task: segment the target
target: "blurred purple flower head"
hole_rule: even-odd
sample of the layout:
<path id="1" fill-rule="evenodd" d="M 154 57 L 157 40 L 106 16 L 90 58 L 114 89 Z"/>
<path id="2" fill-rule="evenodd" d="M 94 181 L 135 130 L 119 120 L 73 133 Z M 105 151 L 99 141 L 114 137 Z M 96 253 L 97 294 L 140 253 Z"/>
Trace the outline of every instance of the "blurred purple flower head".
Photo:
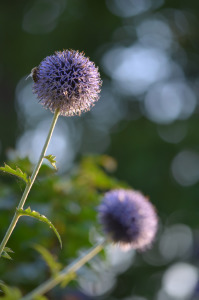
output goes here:
<path id="1" fill-rule="evenodd" d="M 158 221 L 157 215 L 155 209 L 148 199 L 139 192 L 138 191 L 130 190 L 119 189 L 117 190 L 113 190 L 106 193 L 102 202 L 98 207 L 98 215 L 99 221 L 102 226 L 104 233 L 115 243 L 119 243 L 122 248 L 127 250 L 132 248 L 137 249 L 143 250 L 149 247 L 154 239 L 157 231 Z"/>
<path id="2" fill-rule="evenodd" d="M 57 108 L 60 109 L 60 114 L 66 116 L 80 115 L 82 112 L 89 111 L 90 109 L 99 98 L 99 95 L 101 83 L 100 75 L 96 66 L 88 58 L 84 56 L 84 53 L 73 50 L 65 50 L 62 52 L 55 52 L 55 54 L 47 57 L 41 62 L 39 66 L 34 68 L 31 73 L 34 82 L 33 87 L 33 91 L 45 108 L 49 108 L 53 113 Z"/>

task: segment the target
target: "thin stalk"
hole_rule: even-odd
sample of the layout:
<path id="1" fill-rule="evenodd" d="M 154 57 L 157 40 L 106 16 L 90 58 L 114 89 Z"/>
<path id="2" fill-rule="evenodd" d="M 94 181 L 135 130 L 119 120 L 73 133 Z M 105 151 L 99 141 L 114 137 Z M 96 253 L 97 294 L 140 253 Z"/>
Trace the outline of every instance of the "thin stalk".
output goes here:
<path id="1" fill-rule="evenodd" d="M 56 277 L 52 278 L 51 278 L 39 286 L 34 290 L 22 298 L 20 299 L 23 300 L 30 300 L 35 299 L 36 296 L 42 295 L 44 294 L 53 288 L 58 284 L 62 282 L 67 276 L 68 274 L 68 281 L 69 283 L 71 277 L 69 277 L 69 275 L 74 273 L 78 270 L 86 263 L 90 260 L 102 250 L 104 246 L 104 242 L 103 242 L 92 248 L 82 257 L 78 258 L 77 260 L 70 264 L 56 275 Z"/>
<path id="2" fill-rule="evenodd" d="M 18 209 L 23 209 L 25 203 L 28 195 L 35 180 L 41 166 L 52 135 L 54 129 L 59 115 L 59 109 L 57 109 L 54 114 L 54 115 L 50 129 L 44 145 L 40 156 L 38 162 L 33 171 L 32 175 L 30 179 L 30 182 L 27 183 L 24 192 L 17 208 Z M 20 216 L 18 212 L 19 211 L 16 211 L 14 216 L 6 233 L 4 237 L 0 246 L 0 255 L 1 255 L 17 223 Z"/>

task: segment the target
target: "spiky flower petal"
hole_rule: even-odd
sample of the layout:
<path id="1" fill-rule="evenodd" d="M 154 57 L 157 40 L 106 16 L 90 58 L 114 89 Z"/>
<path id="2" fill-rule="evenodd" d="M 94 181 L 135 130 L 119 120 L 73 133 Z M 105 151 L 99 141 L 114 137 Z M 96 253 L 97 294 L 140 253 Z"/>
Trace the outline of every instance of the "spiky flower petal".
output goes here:
<path id="1" fill-rule="evenodd" d="M 98 213 L 99 221 L 102 226 L 104 233 L 115 243 L 119 243 L 123 248 L 127 249 L 131 248 L 143 250 L 151 245 L 152 241 L 153 241 L 157 231 L 158 219 L 153 205 L 149 202 L 147 198 L 137 191 L 131 190 L 117 189 L 119 190 L 113 190 L 105 194 L 104 198 L 98 208 Z"/>
<path id="2" fill-rule="evenodd" d="M 47 57 L 41 62 L 39 66 L 34 68 L 31 73 L 34 82 L 33 87 L 33 91 L 45 108 L 49 108 L 54 113 L 56 109 L 60 109 L 60 114 L 65 116 L 80 115 L 81 113 L 89 110 L 99 98 L 99 95 L 101 83 L 100 75 L 97 68 L 84 54 L 74 50 L 65 50 L 61 52 L 55 52 L 55 54 Z"/>

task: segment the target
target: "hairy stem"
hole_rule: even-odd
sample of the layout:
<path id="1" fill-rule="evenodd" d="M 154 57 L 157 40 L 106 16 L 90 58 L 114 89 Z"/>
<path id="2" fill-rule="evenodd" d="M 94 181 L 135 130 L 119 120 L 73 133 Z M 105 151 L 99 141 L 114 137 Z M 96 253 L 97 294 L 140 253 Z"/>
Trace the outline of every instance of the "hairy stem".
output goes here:
<path id="1" fill-rule="evenodd" d="M 58 108 L 55 112 L 51 126 L 49 130 L 49 132 L 44 145 L 40 156 L 37 164 L 34 169 L 34 170 L 30 179 L 30 182 L 26 184 L 26 187 L 23 194 L 18 206 L 17 209 L 23 209 L 25 203 L 28 195 L 35 180 L 41 166 L 52 135 L 54 129 L 59 115 L 59 110 Z M 14 216 L 6 233 L 4 237 L 0 246 L 0 255 L 1 255 L 17 223 L 20 216 L 18 212 L 19 211 L 16 211 Z"/>
<path id="2" fill-rule="evenodd" d="M 90 260 L 102 250 L 104 246 L 104 242 L 103 242 L 92 248 L 83 256 L 79 258 L 75 261 L 69 265 L 56 275 L 56 277 L 51 278 L 39 286 L 34 290 L 22 298 L 21 300 L 31 300 L 35 299 L 36 296 L 42 295 L 50 290 L 63 281 L 68 275 L 68 282 L 70 281 L 72 277 L 70 275 L 75 273 L 78 270 L 86 263 Z"/>

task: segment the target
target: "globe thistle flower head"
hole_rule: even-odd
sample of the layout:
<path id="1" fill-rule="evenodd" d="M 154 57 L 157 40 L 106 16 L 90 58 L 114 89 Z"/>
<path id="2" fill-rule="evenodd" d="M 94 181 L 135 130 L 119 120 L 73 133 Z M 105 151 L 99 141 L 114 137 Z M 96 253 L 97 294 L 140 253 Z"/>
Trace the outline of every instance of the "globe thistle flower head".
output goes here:
<path id="1" fill-rule="evenodd" d="M 65 50 L 61 52 L 55 52 L 55 54 L 47 57 L 42 61 L 38 67 L 33 68 L 31 75 L 34 82 L 33 87 L 33 94 L 34 92 L 44 107 L 50 109 L 53 113 L 57 109 L 59 109 L 61 115 L 68 116 L 79 115 L 83 112 L 91 110 L 90 109 L 99 98 L 99 95 L 101 83 L 100 75 L 96 66 L 85 56 L 83 52 L 79 52 L 74 50 Z"/>
<path id="2" fill-rule="evenodd" d="M 145 196 L 143 196 L 140 192 L 132 190 L 117 189 L 119 190 L 113 190 L 105 194 L 101 204 L 98 207 L 98 215 L 99 221 L 105 234 L 109 237 L 111 241 L 115 243 L 119 243 L 122 248 L 127 250 L 132 248 L 136 249 L 143 250 L 149 247 L 153 241 L 157 230 L 158 220 L 155 209 Z"/>

